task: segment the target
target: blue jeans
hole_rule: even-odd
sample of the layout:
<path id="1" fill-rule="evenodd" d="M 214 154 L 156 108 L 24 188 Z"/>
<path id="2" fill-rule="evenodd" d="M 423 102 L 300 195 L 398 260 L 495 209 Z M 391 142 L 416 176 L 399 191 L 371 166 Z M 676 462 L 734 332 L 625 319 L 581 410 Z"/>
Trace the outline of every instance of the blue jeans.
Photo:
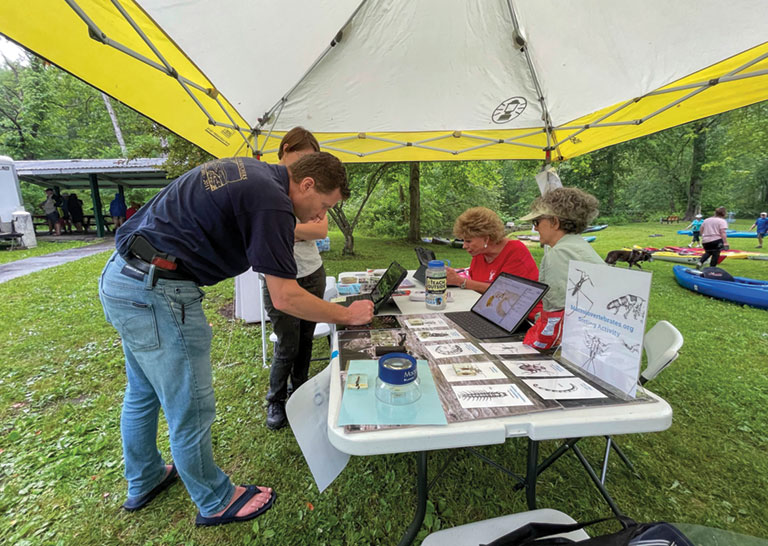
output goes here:
<path id="1" fill-rule="evenodd" d="M 203 516 L 209 516 L 224 509 L 234 494 L 234 486 L 226 474 L 214 463 L 210 428 L 215 416 L 215 409 L 210 352 L 212 333 L 202 308 L 203 292 L 193 281 L 159 279 L 153 287 L 146 274 L 143 281 L 121 274 L 125 261 L 115 252 L 104 268 L 100 281 L 99 292 L 107 321 L 116 328 L 121 337 L 125 356 L 127 381 L 121 419 L 121 430 L 129 497 L 140 497 L 147 493 L 164 479 L 165 463 L 157 447 L 158 417 L 161 406 L 168 423 L 172 456 L 182 481 Z"/>

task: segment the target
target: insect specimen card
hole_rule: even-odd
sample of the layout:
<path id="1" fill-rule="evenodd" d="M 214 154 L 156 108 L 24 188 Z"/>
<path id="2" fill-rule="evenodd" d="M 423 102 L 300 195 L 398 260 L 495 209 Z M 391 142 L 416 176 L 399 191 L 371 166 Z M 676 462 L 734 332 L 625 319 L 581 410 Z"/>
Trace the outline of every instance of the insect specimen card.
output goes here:
<path id="1" fill-rule="evenodd" d="M 448 324 L 443 319 L 439 318 L 413 317 L 415 318 L 405 319 L 404 321 L 407 327 L 411 329 L 440 328 L 447 328 Z"/>
<path id="2" fill-rule="evenodd" d="M 480 408 L 533 405 L 530 399 L 514 384 L 497 384 L 493 385 L 468 385 L 453 386 L 454 393 L 458 399 L 462 407 L 466 409 L 473 408 Z"/>
<path id="3" fill-rule="evenodd" d="M 639 371 L 651 283 L 651 273 L 600 264 L 571 261 L 569 265 L 564 316 L 563 315 L 562 359 L 579 367 L 602 381 L 631 396 L 635 395 Z"/>
<path id="4" fill-rule="evenodd" d="M 463 342 L 459 342 L 455 343 L 446 343 L 427 345 L 423 346 L 432 354 L 433 358 L 440 359 L 478 355 L 482 355 L 481 351 L 471 343 Z"/>
<path id="5" fill-rule="evenodd" d="M 531 379 L 523 379 L 524 383 L 537 393 L 542 399 L 548 400 L 582 399 L 603 398 L 607 398 L 605 394 L 596 389 L 580 378 L 572 377 L 568 378 L 553 378 Z"/>
<path id="6" fill-rule="evenodd" d="M 445 364 L 437 365 L 449 383 L 450 382 L 478 381 L 496 379 L 508 379 L 506 375 L 492 362 L 484 361 L 486 362 L 468 362 L 452 364 Z"/>
<path id="7" fill-rule="evenodd" d="M 504 360 L 503 363 L 516 377 L 569 377 L 574 375 L 565 368 L 554 360 L 530 361 L 518 361 Z"/>
<path id="8" fill-rule="evenodd" d="M 419 341 L 425 342 L 464 339 L 464 336 L 458 331 L 454 329 L 432 330 L 423 329 L 421 330 L 415 330 L 415 335 Z"/>
<path id="9" fill-rule="evenodd" d="M 480 343 L 481 347 L 487 352 L 494 355 L 506 355 L 529 354 L 539 354 L 537 350 L 525 345 L 521 342 L 509 342 L 503 343 L 496 342 L 498 343 Z"/>

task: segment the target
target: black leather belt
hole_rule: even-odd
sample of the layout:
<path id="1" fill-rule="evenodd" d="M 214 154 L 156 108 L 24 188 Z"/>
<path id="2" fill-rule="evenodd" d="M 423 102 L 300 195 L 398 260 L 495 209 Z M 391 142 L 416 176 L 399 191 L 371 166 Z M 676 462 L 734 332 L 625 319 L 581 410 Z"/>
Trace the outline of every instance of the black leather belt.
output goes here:
<path id="1" fill-rule="evenodd" d="M 125 256 L 121 254 L 127 265 L 120 273 L 137 280 L 143 280 L 143 275 L 150 274 L 152 265 L 139 258 L 132 255 Z M 192 276 L 182 271 L 177 270 L 173 271 L 163 269 L 159 267 L 155 266 L 154 271 L 155 278 L 159 278 L 173 280 L 183 280 L 197 282 Z"/>

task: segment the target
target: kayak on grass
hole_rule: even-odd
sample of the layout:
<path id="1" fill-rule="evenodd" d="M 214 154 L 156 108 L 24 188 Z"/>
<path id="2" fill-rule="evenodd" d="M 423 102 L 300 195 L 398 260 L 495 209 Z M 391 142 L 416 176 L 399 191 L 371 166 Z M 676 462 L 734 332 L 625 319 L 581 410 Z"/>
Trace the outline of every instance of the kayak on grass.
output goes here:
<path id="1" fill-rule="evenodd" d="M 726 232 L 726 236 L 730 238 L 757 238 L 756 232 L 746 231 L 739 231 L 727 229 Z M 692 236 L 692 230 L 678 230 L 677 233 L 681 235 L 685 235 Z"/>
<path id="2" fill-rule="evenodd" d="M 600 225 L 590 226 L 583 231 L 581 232 L 583 233 L 587 233 L 599 231 L 604 229 L 608 227 L 608 224 L 603 224 L 605 225 Z"/>
<path id="3" fill-rule="evenodd" d="M 764 281 L 741 277 L 735 277 L 731 280 L 722 280 L 703 277 L 701 271 L 674 265 L 673 271 L 678 284 L 688 289 L 708 296 L 762 309 L 768 309 L 768 281 Z"/>

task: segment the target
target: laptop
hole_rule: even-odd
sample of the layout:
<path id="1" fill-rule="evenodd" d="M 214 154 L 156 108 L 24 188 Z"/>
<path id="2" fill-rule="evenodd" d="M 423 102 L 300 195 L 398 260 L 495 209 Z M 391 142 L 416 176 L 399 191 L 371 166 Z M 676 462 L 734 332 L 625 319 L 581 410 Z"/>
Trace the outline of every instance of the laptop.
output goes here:
<path id="1" fill-rule="evenodd" d="M 393 294 L 400 284 L 407 277 L 407 271 L 398 263 L 393 261 L 379 280 L 370 293 L 348 296 L 343 302 L 339 302 L 340 305 L 349 306 L 352 302 L 360 300 L 369 300 L 374 302 L 374 314 L 377 314 L 384 305 L 388 303 Z"/>
<path id="2" fill-rule="evenodd" d="M 417 255 L 418 260 L 420 264 L 413 277 L 422 284 L 426 286 L 426 272 L 429 261 L 436 259 L 434 252 L 430 250 L 420 247 L 413 248 Z"/>
<path id="3" fill-rule="evenodd" d="M 526 331 L 530 325 L 526 319 L 529 314 L 539 302 L 549 289 L 548 285 L 524 278 L 506 273 L 501 273 L 492 283 L 475 304 L 470 311 L 445 313 L 447 317 L 471 335 L 479 339 L 488 339 L 505 337 Z"/>

